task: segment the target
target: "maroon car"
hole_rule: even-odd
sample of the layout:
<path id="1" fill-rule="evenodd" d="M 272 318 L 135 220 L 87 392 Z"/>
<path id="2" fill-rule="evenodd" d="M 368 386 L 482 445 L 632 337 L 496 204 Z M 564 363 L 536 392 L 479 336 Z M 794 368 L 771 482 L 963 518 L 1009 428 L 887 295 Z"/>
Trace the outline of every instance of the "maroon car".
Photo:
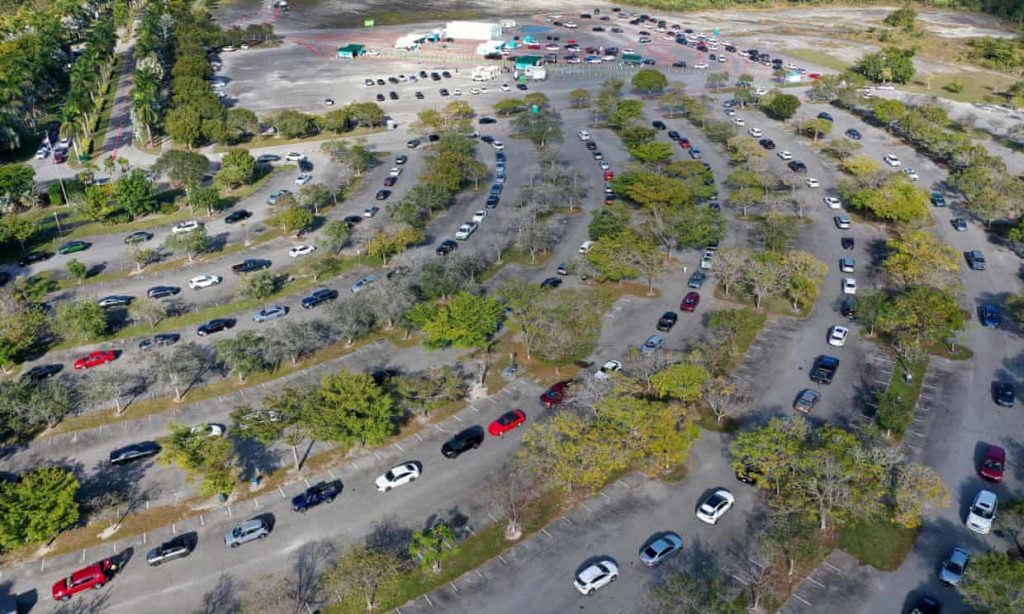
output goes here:
<path id="1" fill-rule="evenodd" d="M 696 292 L 689 292 L 684 298 L 680 306 L 680 310 L 684 312 L 694 312 L 700 301 L 700 295 Z"/>
<path id="2" fill-rule="evenodd" d="M 992 445 L 989 448 L 981 467 L 980 474 L 982 478 L 995 482 L 1001 482 L 1003 477 L 1006 455 L 1005 450 L 1001 447 Z"/>
<path id="3" fill-rule="evenodd" d="M 570 382 L 560 382 L 551 386 L 550 388 L 540 395 L 540 401 L 546 408 L 550 409 L 567 399 L 569 395 Z"/>

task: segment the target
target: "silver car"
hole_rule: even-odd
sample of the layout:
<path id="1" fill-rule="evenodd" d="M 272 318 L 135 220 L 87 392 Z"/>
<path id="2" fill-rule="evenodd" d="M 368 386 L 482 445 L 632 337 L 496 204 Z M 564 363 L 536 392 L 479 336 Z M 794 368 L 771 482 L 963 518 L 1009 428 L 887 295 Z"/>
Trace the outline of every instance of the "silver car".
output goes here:
<path id="1" fill-rule="evenodd" d="M 255 322 L 260 323 L 286 316 L 289 312 L 289 308 L 286 306 L 274 305 L 263 308 L 253 315 L 252 320 Z"/>
<path id="2" fill-rule="evenodd" d="M 246 543 L 263 538 L 270 534 L 270 528 L 265 520 L 261 518 L 252 518 L 235 527 L 225 534 L 224 539 L 227 546 L 234 548 Z"/>
<path id="3" fill-rule="evenodd" d="M 656 566 L 670 556 L 681 550 L 683 543 L 681 536 L 673 532 L 666 532 L 648 543 L 639 551 L 640 559 L 643 564 L 649 567 Z"/>

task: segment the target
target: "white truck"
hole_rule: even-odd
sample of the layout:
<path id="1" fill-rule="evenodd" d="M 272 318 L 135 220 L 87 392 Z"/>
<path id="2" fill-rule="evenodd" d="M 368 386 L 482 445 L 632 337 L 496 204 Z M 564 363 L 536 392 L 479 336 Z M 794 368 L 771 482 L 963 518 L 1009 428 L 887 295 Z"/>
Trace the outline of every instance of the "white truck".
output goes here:
<path id="1" fill-rule="evenodd" d="M 547 70 L 542 66 L 529 66 L 520 71 L 514 71 L 513 75 L 513 79 L 518 80 L 521 75 L 525 75 L 532 80 L 545 80 L 547 77 Z"/>
<path id="2" fill-rule="evenodd" d="M 492 65 L 490 66 L 479 66 L 472 69 L 471 73 L 471 77 L 473 81 L 479 82 L 492 80 L 498 77 L 501 71 L 501 66 Z"/>

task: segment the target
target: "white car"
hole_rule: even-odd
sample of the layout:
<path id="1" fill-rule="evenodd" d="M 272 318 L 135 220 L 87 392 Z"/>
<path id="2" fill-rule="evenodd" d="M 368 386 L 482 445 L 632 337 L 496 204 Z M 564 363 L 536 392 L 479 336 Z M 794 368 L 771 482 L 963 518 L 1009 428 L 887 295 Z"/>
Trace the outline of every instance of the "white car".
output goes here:
<path id="1" fill-rule="evenodd" d="M 850 218 L 845 215 L 838 215 L 833 218 L 835 226 L 839 229 L 849 229 L 851 226 L 851 222 Z"/>
<path id="2" fill-rule="evenodd" d="M 375 484 L 379 492 L 387 492 L 394 488 L 401 486 L 416 480 L 422 474 L 418 464 L 410 462 L 402 464 L 392 468 L 376 479 Z"/>
<path id="3" fill-rule="evenodd" d="M 617 360 L 609 360 L 601 366 L 599 370 L 594 375 L 595 378 L 601 380 L 606 380 L 610 378 L 612 373 L 621 371 L 622 363 Z"/>
<path id="4" fill-rule="evenodd" d="M 743 118 L 739 117 L 733 117 L 733 122 L 737 125 L 741 126 L 745 125 L 745 121 Z"/>
<path id="5" fill-rule="evenodd" d="M 996 515 L 997 507 L 997 496 L 994 492 L 983 489 L 976 496 L 970 508 L 966 521 L 967 527 L 972 531 L 981 534 L 988 534 L 991 530 Z"/>
<path id="6" fill-rule="evenodd" d="M 763 96 L 768 94 L 767 90 L 763 88 L 756 88 L 754 91 L 755 95 L 759 96 Z"/>
<path id="7" fill-rule="evenodd" d="M 749 129 L 748 132 L 749 133 L 751 137 L 758 138 L 762 137 L 763 133 L 762 132 L 759 128 L 754 127 Z"/>
<path id="8" fill-rule="evenodd" d="M 736 115 L 737 111 L 735 109 L 731 108 L 727 108 L 723 111 L 726 115 L 731 117 Z"/>
<path id="9" fill-rule="evenodd" d="M 607 161 L 603 160 L 599 162 L 599 167 L 603 170 L 608 170 L 610 169 L 610 165 Z"/>
<path id="10" fill-rule="evenodd" d="M 379 212 L 380 208 L 376 206 L 372 206 L 364 209 L 362 213 L 362 218 L 373 218 Z"/>
<path id="11" fill-rule="evenodd" d="M 222 277 L 215 275 L 200 275 L 190 279 L 188 283 L 190 289 L 200 289 L 214 286 L 220 284 L 222 281 Z"/>
<path id="12" fill-rule="evenodd" d="M 485 219 L 487 215 L 487 210 L 477 210 L 472 217 L 472 221 L 477 224 L 481 223 Z"/>
<path id="13" fill-rule="evenodd" d="M 810 188 L 820 188 L 820 182 L 815 178 L 809 177 L 805 179 L 806 185 Z"/>
<path id="14" fill-rule="evenodd" d="M 836 197 L 829 196 L 822 199 L 828 208 L 833 209 L 841 209 L 841 200 Z"/>
<path id="15" fill-rule="evenodd" d="M 836 325 L 830 328 L 828 336 L 828 344 L 835 347 L 843 347 L 849 334 L 849 329 L 845 327 Z"/>
<path id="16" fill-rule="evenodd" d="M 704 270 L 708 270 L 712 267 L 712 263 L 715 253 L 709 250 L 705 251 L 701 258 L 700 263 L 700 268 Z"/>
<path id="17" fill-rule="evenodd" d="M 463 223 L 458 229 L 455 234 L 455 240 L 467 240 L 476 230 L 478 225 L 475 223 Z"/>
<path id="18" fill-rule="evenodd" d="M 788 161 L 794 159 L 791 153 L 785 150 L 777 152 L 777 156 L 784 161 Z"/>
<path id="19" fill-rule="evenodd" d="M 586 141 L 590 139 L 590 135 L 588 131 L 586 130 L 579 130 L 578 132 L 578 136 L 581 141 Z"/>
<path id="20" fill-rule="evenodd" d="M 696 512 L 697 519 L 709 524 L 714 525 L 732 508 L 735 502 L 735 498 L 728 490 L 722 489 L 718 489 L 701 502 Z"/>
<path id="21" fill-rule="evenodd" d="M 855 273 L 855 259 L 848 257 L 844 257 L 840 259 L 839 266 L 841 272 L 848 273 Z"/>
<path id="22" fill-rule="evenodd" d="M 902 163 L 897 155 L 893 154 L 888 154 L 883 157 L 886 164 L 892 167 L 900 167 Z"/>
<path id="23" fill-rule="evenodd" d="M 479 95 L 481 92 L 479 88 L 478 88 L 475 87 L 470 89 L 470 94 L 475 95 Z"/>
<path id="24" fill-rule="evenodd" d="M 35 155 L 35 159 L 39 160 L 43 160 L 50 154 L 50 149 L 45 145 L 40 147 L 37 151 Z"/>
<path id="25" fill-rule="evenodd" d="M 501 90 L 507 92 L 511 90 L 511 87 L 507 84 L 501 84 L 500 87 Z"/>
<path id="26" fill-rule="evenodd" d="M 574 587 L 583 595 L 590 595 L 600 588 L 616 580 L 619 572 L 617 564 L 611 559 L 607 557 L 595 561 L 577 573 L 573 582 Z"/>
<path id="27" fill-rule="evenodd" d="M 223 436 L 225 432 L 225 427 L 222 425 L 214 423 L 204 423 L 191 427 L 190 432 L 192 434 L 204 434 L 211 437 L 218 436 Z"/>
<path id="28" fill-rule="evenodd" d="M 879 85 L 875 86 L 875 89 L 881 91 L 893 91 L 897 88 L 891 84 L 881 84 L 883 85 Z"/>
<path id="29" fill-rule="evenodd" d="M 919 176 L 916 171 L 916 170 L 911 167 L 906 167 L 903 171 L 906 175 L 910 181 L 919 181 Z"/>
<path id="30" fill-rule="evenodd" d="M 709 68 L 709 64 L 704 62 L 700 62 L 694 65 L 695 70 L 696 69 L 705 69 Z"/>
<path id="31" fill-rule="evenodd" d="M 302 173 L 296 178 L 295 183 L 300 186 L 304 185 L 312 180 L 313 176 L 308 173 Z"/>
<path id="32" fill-rule="evenodd" d="M 394 166 L 389 171 L 389 176 L 395 177 L 399 177 L 403 173 L 404 167 L 400 166 Z"/>
<path id="33" fill-rule="evenodd" d="M 189 220 L 187 221 L 183 221 L 173 226 L 171 230 L 173 234 L 177 234 L 191 232 L 198 229 L 203 226 L 202 222 L 194 220 Z"/>
<path id="34" fill-rule="evenodd" d="M 293 162 L 298 162 L 305 159 L 305 155 L 295 152 L 289 152 L 285 157 L 286 161 Z"/>
<path id="35" fill-rule="evenodd" d="M 590 240 L 585 241 L 579 246 L 578 251 L 581 254 L 585 254 L 589 252 L 596 243 L 596 241 Z"/>
<path id="36" fill-rule="evenodd" d="M 842 282 L 842 290 L 844 294 L 853 295 L 857 295 L 857 283 L 855 278 L 851 277 L 845 277 Z"/>
<path id="37" fill-rule="evenodd" d="M 298 245 L 290 248 L 289 253 L 289 257 L 295 258 L 312 253 L 318 249 L 313 245 Z"/>
<path id="38" fill-rule="evenodd" d="M 502 142 L 497 140 L 496 140 L 492 142 L 492 147 L 496 150 L 500 151 L 504 150 L 504 146 Z"/>
<path id="39" fill-rule="evenodd" d="M 463 94 L 462 93 L 461 89 L 456 88 L 451 91 L 452 96 L 460 96 Z"/>

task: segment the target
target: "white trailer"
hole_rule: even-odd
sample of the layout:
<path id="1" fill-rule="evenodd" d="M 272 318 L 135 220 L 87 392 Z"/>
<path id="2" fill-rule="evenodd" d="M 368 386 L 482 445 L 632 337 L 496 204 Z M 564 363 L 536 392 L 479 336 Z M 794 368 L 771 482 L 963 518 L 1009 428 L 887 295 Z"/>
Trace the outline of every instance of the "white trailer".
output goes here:
<path id="1" fill-rule="evenodd" d="M 542 66 L 527 66 L 523 72 L 532 80 L 546 80 L 547 76 L 546 69 Z"/>

